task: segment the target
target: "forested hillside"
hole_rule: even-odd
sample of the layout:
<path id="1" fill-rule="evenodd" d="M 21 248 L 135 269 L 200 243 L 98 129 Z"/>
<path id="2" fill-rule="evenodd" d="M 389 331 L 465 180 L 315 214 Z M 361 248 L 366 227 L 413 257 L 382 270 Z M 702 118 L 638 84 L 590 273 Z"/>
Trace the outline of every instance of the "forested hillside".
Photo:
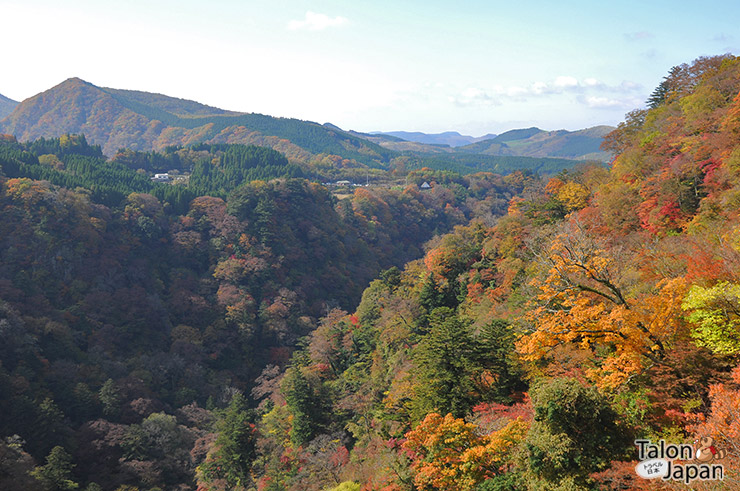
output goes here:
<path id="1" fill-rule="evenodd" d="M 404 186 L 357 187 L 341 196 L 303 177 L 306 170 L 274 150 L 244 145 L 201 144 L 150 152 L 122 149 L 110 160 L 79 135 L 20 143 L 8 135 L 0 145 L 0 464 L 0 489 L 207 490 L 450 490 L 739 489 L 740 459 L 740 59 L 728 54 L 674 67 L 652 94 L 648 109 L 633 111 L 605 140 L 604 149 L 617 155 L 608 167 L 586 164 L 542 176 L 521 170 L 504 175 L 417 168 L 414 156 L 400 156 L 390 171 L 404 178 Z M 637 439 L 691 445 L 701 441 L 712 462 L 722 466 L 722 480 L 644 479 L 635 474 Z M 165 169 L 193 169 L 189 183 L 156 184 L 144 176 Z M 325 170 L 338 167 L 342 159 L 324 158 Z"/>
<path id="2" fill-rule="evenodd" d="M 634 111 L 607 139 L 606 149 L 618 154 L 610 168 L 587 167 L 528 184 L 525 192 L 510 200 L 507 214 L 491 226 L 475 220 L 431 242 L 424 258 L 384 272 L 365 291 L 358 309 L 327 314 L 283 372 L 268 367 L 253 395 L 264 397 L 260 413 L 253 416 L 256 434 L 247 447 L 255 451 L 249 473 L 225 464 L 235 437 L 221 432 L 220 443 L 200 468 L 199 480 L 207 490 L 254 486 L 258 489 L 514 490 L 529 489 L 687 489 L 681 482 L 643 479 L 636 474 L 636 439 L 691 445 L 700 438 L 711 437 L 725 474 L 723 481 L 692 481 L 690 489 L 736 489 L 740 473 L 740 332 L 738 328 L 740 267 L 739 222 L 740 60 L 730 56 L 703 59 L 674 68 L 650 99 L 651 109 Z"/>
<path id="3" fill-rule="evenodd" d="M 603 161 L 608 160 L 612 154 L 606 152 L 600 148 L 603 137 L 615 128 L 608 126 L 598 126 L 577 131 L 544 131 L 538 128 L 531 128 L 508 131 L 493 138 L 473 143 L 459 148 L 459 152 L 477 153 L 488 155 L 543 157 L 555 157 L 587 160 L 587 159 Z"/>
<path id="4" fill-rule="evenodd" d="M 320 317 L 336 308 L 348 310 L 358 304 L 363 288 L 381 271 L 421 256 L 424 242 L 476 216 L 488 222 L 505 211 L 506 203 L 524 186 L 521 172 L 505 178 L 487 173 L 467 177 L 427 169 L 409 174 L 407 188 L 359 188 L 347 198 L 338 200 L 323 186 L 292 176 L 300 171 L 274 150 L 244 145 L 202 145 L 164 154 L 121 151 L 110 162 L 81 136 L 73 135 L 21 144 L 6 136 L 0 146 L 0 379 L 1 489 L 72 489 L 72 482 L 91 489 L 115 489 L 123 485 L 144 489 L 194 486 L 196 470 L 213 446 L 227 407 L 240 402 L 233 394 L 249 395 L 265 365 L 284 366 L 300 338 L 315 330 Z M 189 183 L 152 183 L 146 172 L 193 165 Z M 423 192 L 417 188 L 422 181 L 434 182 L 434 188 Z"/>
<path id="5" fill-rule="evenodd" d="M 615 128 L 610 126 L 598 126 L 576 131 L 559 130 L 555 131 L 546 131 L 536 128 L 517 129 L 504 132 L 500 135 L 487 135 L 476 138 L 459 135 L 456 131 L 433 135 L 421 133 L 397 132 L 370 134 L 356 133 L 386 148 L 403 152 L 413 152 L 427 155 L 452 154 L 521 157 L 556 158 L 579 160 L 609 161 L 614 155 L 600 148 L 604 136 Z"/>

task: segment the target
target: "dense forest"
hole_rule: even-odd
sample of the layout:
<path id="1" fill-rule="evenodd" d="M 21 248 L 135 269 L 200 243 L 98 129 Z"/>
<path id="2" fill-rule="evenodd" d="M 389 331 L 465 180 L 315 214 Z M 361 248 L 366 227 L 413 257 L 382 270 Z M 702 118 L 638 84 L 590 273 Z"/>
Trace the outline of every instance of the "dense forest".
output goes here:
<path id="1" fill-rule="evenodd" d="M 340 201 L 323 186 L 298 177 L 301 171 L 275 150 L 245 145 L 200 145 L 159 154 L 121 150 L 109 161 L 81 135 L 67 135 L 22 144 L 7 136 L 0 145 L 2 219 L 0 223 L 0 337 L 0 371 L 2 452 L 0 488 L 36 489 L 72 486 L 113 489 L 123 486 L 171 488 L 192 485 L 196 469 L 212 446 L 223 412 L 237 393 L 249 395 L 264 366 L 285 366 L 295 345 L 318 326 L 319 319 L 336 308 L 350 309 L 357 305 L 365 286 L 383 270 L 422 256 L 424 242 L 476 217 L 491 224 L 526 183 L 524 174 L 462 176 L 448 171 L 418 170 L 408 174 L 409 187 L 362 187 Z M 165 169 L 192 170 L 188 182 L 153 183 L 147 175 Z M 35 481 L 28 473 L 33 462 L 39 464 Z M 422 192 L 417 184 L 432 182 L 435 187 Z"/>
<path id="2" fill-rule="evenodd" d="M 721 55 L 674 67 L 650 97 L 647 109 L 633 111 L 605 140 L 604 149 L 616 155 L 609 167 L 585 164 L 543 175 L 521 170 L 504 175 L 416 167 L 410 156 L 389 171 L 404 176 L 404 185 L 359 187 L 337 196 L 275 150 L 243 145 L 200 145 L 172 148 L 161 153 L 121 150 L 110 160 L 78 134 L 20 144 L 9 136 L 0 143 L 0 429 L 0 489 L 181 490 L 445 490 L 740 489 L 740 59 Z M 706 446 L 723 469 L 722 481 L 643 479 L 636 474 L 637 440 Z M 172 169 L 191 173 L 189 182 L 153 183 L 148 174 Z M 342 160 L 324 159 L 326 169 Z"/>

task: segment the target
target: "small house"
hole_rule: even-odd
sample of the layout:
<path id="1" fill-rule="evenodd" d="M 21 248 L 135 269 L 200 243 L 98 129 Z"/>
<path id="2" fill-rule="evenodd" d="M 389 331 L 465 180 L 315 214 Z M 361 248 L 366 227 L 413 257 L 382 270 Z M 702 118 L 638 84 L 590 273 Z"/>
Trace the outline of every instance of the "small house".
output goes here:
<path id="1" fill-rule="evenodd" d="M 166 182 L 170 181 L 170 178 L 168 173 L 165 173 L 161 174 L 155 174 L 153 178 L 151 178 L 152 181 L 159 182 Z"/>

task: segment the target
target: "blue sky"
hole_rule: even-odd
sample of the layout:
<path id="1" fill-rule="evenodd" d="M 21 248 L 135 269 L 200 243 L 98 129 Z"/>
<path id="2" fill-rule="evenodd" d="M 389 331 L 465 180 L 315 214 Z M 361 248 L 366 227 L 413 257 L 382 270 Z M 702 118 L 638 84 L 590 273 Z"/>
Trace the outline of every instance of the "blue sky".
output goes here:
<path id="1" fill-rule="evenodd" d="M 335 123 L 342 128 L 363 131 L 458 131 L 475 136 L 533 125 L 545 129 L 576 129 L 594 125 L 619 123 L 627 111 L 639 107 L 672 66 L 706 55 L 740 52 L 740 3 L 729 1 L 682 2 L 490 1 L 393 1 L 354 2 L 297 0 L 265 2 L 239 0 L 183 1 L 132 0 L 98 1 L 0 0 L 0 31 L 6 42 L 4 68 L 0 74 L 0 93 L 19 101 L 75 76 L 100 86 L 150 91 L 193 100 L 227 109 Z"/>

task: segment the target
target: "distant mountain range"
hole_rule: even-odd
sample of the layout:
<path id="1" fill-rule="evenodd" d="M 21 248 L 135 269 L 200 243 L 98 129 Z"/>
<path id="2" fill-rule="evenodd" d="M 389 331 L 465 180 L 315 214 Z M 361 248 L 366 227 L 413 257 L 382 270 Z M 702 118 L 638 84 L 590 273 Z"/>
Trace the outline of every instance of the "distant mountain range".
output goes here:
<path id="1" fill-rule="evenodd" d="M 161 150 L 170 146 L 184 146 L 199 143 L 242 143 L 269 147 L 284 153 L 290 161 L 300 164 L 335 161 L 334 156 L 341 157 L 340 161 L 353 161 L 373 168 L 388 168 L 394 159 L 404 157 L 405 165 L 432 166 L 466 172 L 481 170 L 509 171 L 513 169 L 527 169 L 551 172 L 574 165 L 572 161 L 586 159 L 607 160 L 610 156 L 598 150 L 602 137 L 612 128 L 599 127 L 573 132 L 563 130 L 550 132 L 532 128 L 476 138 L 452 132 L 429 135 L 417 132 L 398 132 L 371 134 L 343 130 L 335 125 L 224 110 L 195 102 L 152 93 L 99 87 L 78 78 L 71 78 L 52 88 L 19 103 L 0 96 L 0 134 L 14 134 L 21 141 L 53 137 L 68 133 L 84 133 L 89 142 L 100 145 L 106 155 L 112 156 L 121 147 L 142 151 Z"/>
<path id="2" fill-rule="evenodd" d="M 436 134 L 429 134 L 418 132 L 377 132 L 366 136 L 376 143 L 386 148 L 398 151 L 410 151 L 430 153 L 441 153 L 450 152 L 501 156 L 556 157 L 578 160 L 593 160 L 606 161 L 612 156 L 601 150 L 600 146 L 604 136 L 615 128 L 610 126 L 597 126 L 577 131 L 560 130 L 556 131 L 546 131 L 535 127 L 508 131 L 498 136 L 490 134 L 475 138 L 454 132 L 448 132 Z"/>
<path id="3" fill-rule="evenodd" d="M 446 145 L 452 147 L 457 147 L 471 144 L 480 141 L 494 138 L 496 134 L 489 134 L 479 137 L 474 137 L 466 135 L 462 135 L 458 132 L 454 131 L 443 132 L 443 133 L 430 134 L 419 132 L 394 131 L 392 132 L 374 132 L 370 135 L 385 135 L 395 137 L 404 141 L 421 143 L 431 145 Z"/>
<path id="4" fill-rule="evenodd" d="M 8 98 L 0 94 L 0 119 L 4 118 L 11 113 L 18 104 L 18 102 Z"/>
<path id="5" fill-rule="evenodd" d="M 457 149 L 458 151 L 484 155 L 544 157 L 557 157 L 584 160 L 608 160 L 611 155 L 599 149 L 604 136 L 616 128 L 609 126 L 597 126 L 581 130 L 575 131 L 560 130 L 556 131 L 545 131 L 535 127 L 508 131 L 491 139 L 477 142 Z"/>

